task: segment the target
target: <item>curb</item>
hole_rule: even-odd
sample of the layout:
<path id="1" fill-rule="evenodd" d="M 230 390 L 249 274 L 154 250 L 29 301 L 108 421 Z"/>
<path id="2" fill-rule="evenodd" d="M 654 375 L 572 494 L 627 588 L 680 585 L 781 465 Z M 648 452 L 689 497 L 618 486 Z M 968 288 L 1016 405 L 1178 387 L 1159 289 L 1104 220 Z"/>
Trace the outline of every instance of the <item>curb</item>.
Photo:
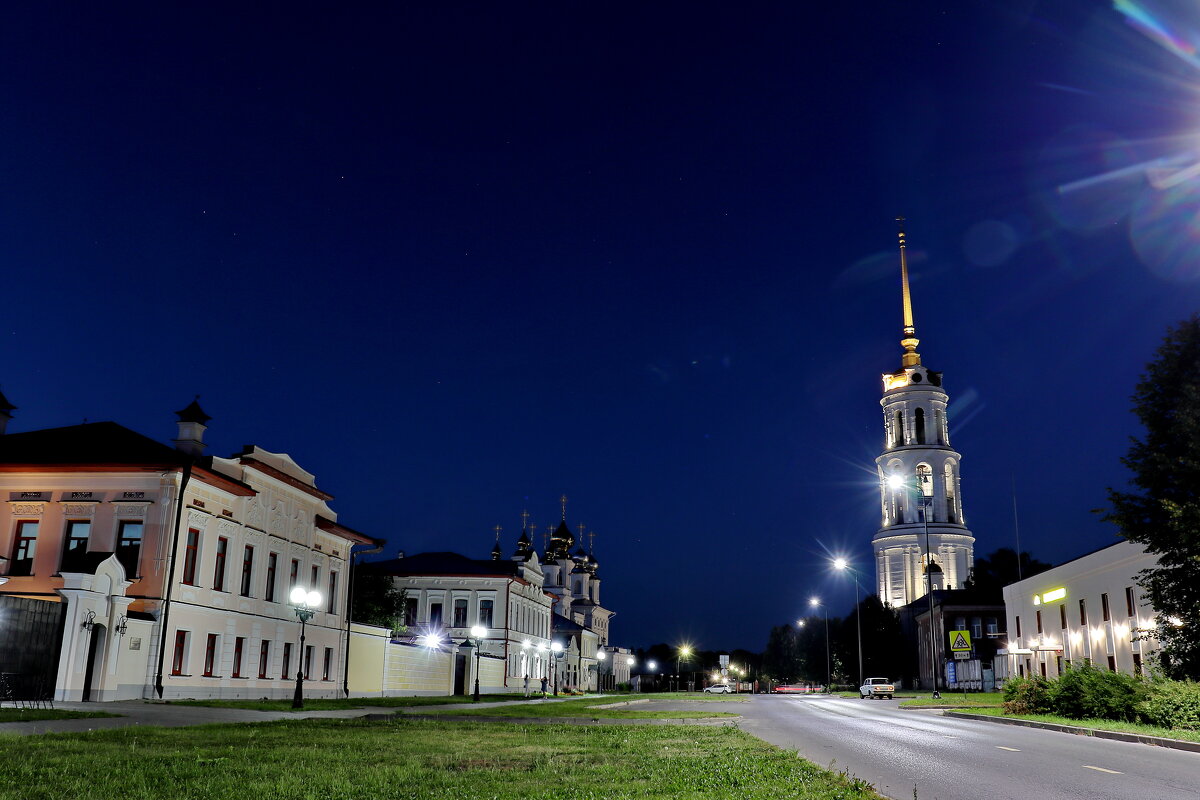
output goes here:
<path id="1" fill-rule="evenodd" d="M 462 714 L 409 714 L 395 715 L 407 719 L 414 719 L 444 721 L 526 724 L 563 725 L 579 725 L 583 726 L 606 725 L 734 725 L 741 717 L 705 718 L 681 718 L 677 719 L 663 718 L 646 719 L 632 718 L 551 717 L 511 717 L 477 716 Z M 378 719 L 387 719 L 391 716 L 379 715 Z"/>
<path id="2" fill-rule="evenodd" d="M 1126 732 L 1112 731 L 1054 723 L 1048 723 L 1014 718 L 975 714 L 959 711 L 944 711 L 942 715 L 1054 731 L 1105 739 L 1148 745 L 1200 753 L 1200 742 L 1186 741 Z"/>

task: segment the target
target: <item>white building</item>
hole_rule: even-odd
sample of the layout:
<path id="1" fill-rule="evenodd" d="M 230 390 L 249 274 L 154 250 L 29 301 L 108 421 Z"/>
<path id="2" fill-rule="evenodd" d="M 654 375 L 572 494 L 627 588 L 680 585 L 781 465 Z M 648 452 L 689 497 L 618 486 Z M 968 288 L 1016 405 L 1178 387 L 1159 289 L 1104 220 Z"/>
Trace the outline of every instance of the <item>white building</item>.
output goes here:
<path id="1" fill-rule="evenodd" d="M 902 368 L 882 376 L 884 393 L 881 401 L 886 446 L 876 461 L 880 488 L 882 525 L 873 538 L 877 575 L 877 593 L 884 603 L 899 608 L 927 594 L 926 564 L 933 563 L 929 571 L 933 589 L 961 589 L 972 570 L 974 537 L 965 524 L 960 477 L 961 456 L 950 445 L 947 414 L 949 398 L 942 386 L 942 373 L 931 371 L 921 364 L 913 318 L 907 268 L 905 234 L 899 232 L 903 311 Z"/>
<path id="2" fill-rule="evenodd" d="M 998 681 L 1010 675 L 1056 677 L 1069 665 L 1087 660 L 1099 667 L 1129 673 L 1140 673 L 1157 648 L 1155 613 L 1135 581 L 1139 571 L 1156 566 L 1156 558 L 1145 551 L 1142 545 L 1127 541 L 1121 541 L 1005 587 L 1003 591 L 1008 627 L 1008 646 L 999 650 L 996 664 Z"/>
<path id="3" fill-rule="evenodd" d="M 0 555 L 0 612 L 35 621 L 20 627 L 0 626 L 0 672 L 16 672 L 58 700 L 110 700 L 140 698 L 250 698 L 291 696 L 301 667 L 306 675 L 306 696 L 339 696 L 346 653 L 347 570 L 352 547 L 374 541 L 340 524 L 312 477 L 289 457 L 252 446 L 229 458 L 204 457 L 202 437 L 209 419 L 195 402 L 179 413 L 179 431 L 175 449 L 109 421 L 0 436 Z M 287 600 L 291 588 L 298 585 L 322 593 L 300 651 L 298 618 Z"/>

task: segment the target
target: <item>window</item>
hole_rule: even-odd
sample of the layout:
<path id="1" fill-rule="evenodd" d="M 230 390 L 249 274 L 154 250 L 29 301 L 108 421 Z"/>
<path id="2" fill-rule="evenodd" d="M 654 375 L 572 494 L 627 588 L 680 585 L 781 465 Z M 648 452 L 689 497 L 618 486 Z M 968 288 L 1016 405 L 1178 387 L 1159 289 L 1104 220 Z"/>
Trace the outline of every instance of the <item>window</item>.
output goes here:
<path id="1" fill-rule="evenodd" d="M 1016 637 L 1020 638 L 1022 634 L 1021 627 L 1021 620 L 1018 614 L 1015 618 Z"/>
<path id="2" fill-rule="evenodd" d="M 291 562 L 289 580 L 289 596 L 292 589 L 294 589 L 298 583 L 299 559 L 292 559 Z"/>
<path id="3" fill-rule="evenodd" d="M 311 669 L 313 657 L 314 646 L 309 645 L 305 647 L 303 672 L 304 672 L 304 680 L 311 680 Z"/>
<path id="4" fill-rule="evenodd" d="M 268 640 L 263 640 L 260 645 L 260 651 L 258 677 L 260 679 L 266 679 L 269 665 L 270 649 L 271 642 Z"/>
<path id="5" fill-rule="evenodd" d="M 926 444 L 925 425 L 925 413 L 923 408 L 917 408 L 915 411 L 915 430 L 916 440 L 918 444 Z"/>
<path id="6" fill-rule="evenodd" d="M 310 591 L 318 589 L 319 585 L 319 567 L 316 565 L 312 565 L 311 570 L 311 578 L 309 587 Z"/>
<path id="7" fill-rule="evenodd" d="M 972 619 L 971 625 L 972 627 L 972 635 L 973 639 L 978 640 L 983 638 L 982 629 L 982 619 L 977 617 Z"/>
<path id="8" fill-rule="evenodd" d="M 217 542 L 215 566 L 214 570 L 213 589 L 219 591 L 224 591 L 225 579 L 225 571 L 228 546 L 228 539 L 224 537 L 219 537 Z"/>
<path id="9" fill-rule="evenodd" d="M 406 626 L 411 626 L 417 624 L 417 618 L 418 602 L 417 598 L 411 597 L 406 597 L 404 604 L 404 616 L 402 624 Z"/>
<path id="10" fill-rule="evenodd" d="M 955 494 L 956 483 L 953 463 L 947 462 L 944 468 L 944 486 L 946 507 L 947 521 L 956 524 L 961 522 L 956 503 L 956 492 Z"/>
<path id="11" fill-rule="evenodd" d="M 453 608 L 453 620 L 452 627 L 459 628 L 463 628 L 467 626 L 467 600 L 463 598 L 454 599 Z"/>
<path id="12" fill-rule="evenodd" d="M 12 576 L 28 576 L 33 574 L 33 563 L 36 550 L 36 544 L 39 528 L 39 522 L 35 520 L 21 520 L 17 524 L 13 553 L 8 574 Z"/>
<path id="13" fill-rule="evenodd" d="M 435 602 L 430 604 L 429 623 L 430 627 L 437 628 L 441 626 L 443 618 L 443 604 L 440 602 Z"/>
<path id="14" fill-rule="evenodd" d="M 117 557 L 125 570 L 127 579 L 134 579 L 139 573 L 139 566 L 140 550 L 143 538 L 144 524 L 142 520 L 124 520 L 119 522 L 116 551 Z"/>
<path id="15" fill-rule="evenodd" d="M 64 539 L 60 572 L 74 572 L 83 568 L 83 558 L 86 554 L 91 525 L 90 521 L 82 520 L 68 520 Z"/>
<path id="16" fill-rule="evenodd" d="M 337 601 L 337 583 L 338 573 L 331 570 L 329 574 L 328 587 L 328 595 L 327 612 L 332 614 L 336 613 Z"/>
<path id="17" fill-rule="evenodd" d="M 1065 604 L 1060 604 L 1059 608 L 1060 612 L 1060 627 L 1065 630 L 1066 630 L 1068 626 L 1067 619 L 1067 614 Z"/>
<path id="18" fill-rule="evenodd" d="M 242 664 L 244 649 L 245 637 L 235 637 L 234 657 L 232 671 L 232 677 L 237 678 L 242 677 Z"/>
<path id="19" fill-rule="evenodd" d="M 1036 623 L 1037 631 L 1039 634 L 1043 633 L 1042 614 L 1041 610 L 1036 610 Z"/>
<path id="20" fill-rule="evenodd" d="M 281 675 L 284 680 L 288 679 L 290 674 L 290 664 L 292 652 L 292 643 L 285 643 L 283 650 Z"/>
<path id="21" fill-rule="evenodd" d="M 493 611 L 494 601 L 489 599 L 480 600 L 479 619 L 479 625 L 490 628 L 493 624 Z"/>
<path id="22" fill-rule="evenodd" d="M 322 680 L 328 681 L 332 679 L 333 648 L 327 646 L 324 650 L 323 675 Z"/>
<path id="23" fill-rule="evenodd" d="M 1127 616 L 1132 617 L 1136 616 L 1136 607 L 1135 596 L 1133 587 L 1125 587 L 1125 595 L 1127 607 Z"/>
<path id="24" fill-rule="evenodd" d="M 1110 609 L 1109 596 L 1106 592 L 1101 594 L 1102 616 L 1102 620 L 1107 622 L 1111 620 Z"/>
<path id="25" fill-rule="evenodd" d="M 199 531 L 196 529 L 189 529 L 186 541 L 183 575 L 182 579 L 183 583 L 190 585 L 195 585 L 195 580 L 198 552 Z"/>
<path id="26" fill-rule="evenodd" d="M 1133 662 L 1135 674 L 1139 676 L 1143 674 L 1142 658 L 1140 653 L 1133 653 Z"/>
<path id="27" fill-rule="evenodd" d="M 175 640 L 171 672 L 172 675 L 183 675 L 186 664 L 186 655 L 188 640 L 188 631 L 177 630 Z"/>
<path id="28" fill-rule="evenodd" d="M 245 597 L 250 597 L 251 593 L 253 572 L 254 548 L 249 545 L 244 546 L 243 566 L 241 580 L 241 595 Z"/>
<path id="29" fill-rule="evenodd" d="M 218 636 L 217 634 L 208 634 L 205 655 L 203 676 L 214 677 L 214 670 L 216 663 Z"/>
<path id="30" fill-rule="evenodd" d="M 1047 678 L 1047 671 L 1045 662 L 1040 662 L 1039 666 L 1040 672 L 1042 678 Z"/>
<path id="31" fill-rule="evenodd" d="M 1079 599 L 1079 625 L 1086 627 L 1088 624 L 1088 620 L 1085 599 Z"/>
<path id="32" fill-rule="evenodd" d="M 895 425 L 894 446 L 900 446 L 904 444 L 903 412 L 899 409 L 895 414 Z"/>
<path id="33" fill-rule="evenodd" d="M 264 596 L 267 601 L 275 602 L 275 585 L 278 555 L 275 553 L 269 553 L 268 560 L 266 578 L 266 583 Z"/>
<path id="34" fill-rule="evenodd" d="M 1107 658 L 1108 667 L 1109 671 L 1113 672 L 1117 671 L 1115 656 L 1109 655 Z"/>

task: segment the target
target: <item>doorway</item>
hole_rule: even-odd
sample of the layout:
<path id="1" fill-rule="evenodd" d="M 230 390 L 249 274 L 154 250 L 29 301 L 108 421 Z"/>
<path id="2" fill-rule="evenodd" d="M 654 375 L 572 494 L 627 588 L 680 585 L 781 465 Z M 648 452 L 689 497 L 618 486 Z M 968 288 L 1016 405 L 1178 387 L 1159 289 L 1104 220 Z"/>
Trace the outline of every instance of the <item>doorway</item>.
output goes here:
<path id="1" fill-rule="evenodd" d="M 100 665 L 104 651 L 105 631 L 104 626 L 96 624 L 92 628 L 90 637 L 84 683 L 81 700 L 86 703 L 92 701 L 92 693 L 93 683 L 97 675 L 102 676 L 104 671 Z"/>

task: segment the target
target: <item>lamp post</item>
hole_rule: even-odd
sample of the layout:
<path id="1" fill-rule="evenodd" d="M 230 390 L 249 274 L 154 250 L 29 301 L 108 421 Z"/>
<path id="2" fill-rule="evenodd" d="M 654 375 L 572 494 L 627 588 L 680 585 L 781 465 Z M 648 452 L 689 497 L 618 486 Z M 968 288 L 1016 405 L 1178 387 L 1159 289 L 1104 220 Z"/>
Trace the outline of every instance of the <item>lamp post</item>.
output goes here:
<path id="1" fill-rule="evenodd" d="M 300 633 L 296 685 L 292 705 L 292 709 L 303 709 L 303 688 L 305 657 L 305 637 L 306 623 L 315 615 L 315 609 L 321 604 L 321 595 L 317 590 L 308 591 L 297 585 L 290 593 L 290 600 L 294 610 L 300 622 Z"/>
<path id="2" fill-rule="evenodd" d="M 487 635 L 487 630 L 484 626 L 476 625 L 469 630 L 474 640 L 473 645 L 475 650 L 476 660 L 476 664 L 474 690 L 472 698 L 474 702 L 479 702 L 480 698 L 480 648 L 481 642 Z"/>
<path id="3" fill-rule="evenodd" d="M 834 567 L 839 570 L 848 570 L 854 575 L 856 594 L 856 601 L 855 612 L 857 633 L 858 655 L 858 673 L 859 685 L 861 686 L 863 682 L 863 661 L 861 627 L 861 610 L 859 607 L 859 598 L 860 592 L 858 574 L 857 570 L 850 566 L 848 561 L 844 558 L 838 557 L 834 562 Z"/>
<path id="4" fill-rule="evenodd" d="M 632 689 L 632 679 L 633 677 L 632 672 L 633 668 L 636 664 L 636 658 L 632 656 L 628 656 L 626 659 L 626 663 L 629 670 L 629 684 Z M 638 690 L 641 691 L 640 682 L 639 681 Z"/>
<path id="5" fill-rule="evenodd" d="M 681 660 L 686 663 L 689 661 L 692 654 L 692 648 L 688 645 L 683 645 L 677 649 L 676 658 L 676 672 L 680 679 L 682 685 L 682 674 L 680 671 L 679 665 Z"/>
<path id="6" fill-rule="evenodd" d="M 647 667 L 650 671 L 652 678 L 654 677 L 657 666 L 657 662 L 653 660 L 647 661 Z"/>
<path id="7" fill-rule="evenodd" d="M 924 487 L 918 483 L 914 488 L 921 502 L 925 544 L 925 563 L 924 570 L 929 607 L 930 653 L 930 664 L 933 683 L 933 699 L 941 699 L 938 687 L 938 679 L 936 651 L 937 635 L 935 631 L 934 604 L 932 578 L 933 565 L 929 531 L 929 518 L 932 508 L 932 494 L 926 494 Z M 888 477 L 888 485 L 894 489 L 904 487 L 906 483 L 902 475 L 894 473 Z"/>
<path id="8" fill-rule="evenodd" d="M 605 691 L 603 684 L 604 683 L 603 679 L 604 675 L 603 668 L 607 661 L 607 654 L 603 649 L 597 650 L 597 658 L 598 662 L 597 669 L 597 691 Z"/>
<path id="9" fill-rule="evenodd" d="M 563 645 L 556 641 L 551 644 L 551 651 L 554 661 L 554 677 L 553 692 L 554 696 L 558 697 L 558 680 L 560 668 L 560 662 L 564 654 L 564 650 Z"/>
<path id="10" fill-rule="evenodd" d="M 826 693 L 830 693 L 831 673 L 831 662 L 829 632 L 828 621 L 828 609 L 827 605 L 821 602 L 819 598 L 815 597 L 810 599 L 810 606 L 818 606 L 822 608 L 824 612 L 825 622 L 825 637 L 827 661 L 827 678 L 825 686 Z"/>

